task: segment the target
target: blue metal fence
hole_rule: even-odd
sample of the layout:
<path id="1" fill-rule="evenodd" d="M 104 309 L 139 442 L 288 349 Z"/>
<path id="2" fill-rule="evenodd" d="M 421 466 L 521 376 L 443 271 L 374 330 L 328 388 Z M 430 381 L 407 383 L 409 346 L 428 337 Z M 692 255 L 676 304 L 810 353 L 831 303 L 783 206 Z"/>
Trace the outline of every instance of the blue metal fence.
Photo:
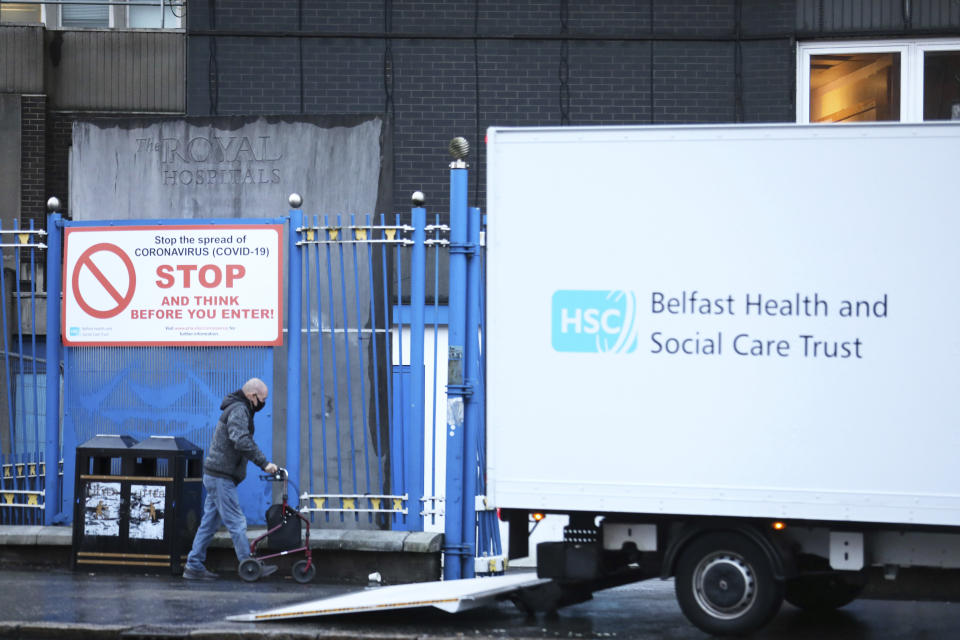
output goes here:
<path id="1" fill-rule="evenodd" d="M 45 465 L 43 453 L 30 452 L 22 454 L 0 454 L 0 524 L 23 524 L 30 525 L 43 523 L 43 511 L 45 504 Z"/>
<path id="2" fill-rule="evenodd" d="M 47 308 L 48 331 L 37 331 L 37 276 L 29 278 L 30 291 L 21 291 L 20 266 L 45 264 L 31 253 L 46 247 L 23 239 L 4 247 L 16 252 L 13 292 L 3 283 L 7 270 L 0 271 L 0 283 L 17 310 L 2 308 L 8 429 L 1 460 L 0 521 L 22 523 L 70 519 L 76 445 L 100 433 L 183 436 L 206 450 L 222 396 L 255 375 L 274 388 L 273 407 L 286 393 L 285 459 L 303 511 L 324 527 L 444 531 L 447 579 L 502 570 L 498 524 L 484 499 L 484 335 L 482 221 L 480 210 L 467 207 L 467 169 L 461 161 L 451 165 L 450 225 L 416 205 L 408 215 L 306 215 L 297 207 L 284 219 L 245 221 L 253 224 L 289 222 L 287 372 L 274 381 L 274 349 L 261 347 L 61 347 L 58 297 Z M 52 233 L 47 265 L 51 290 L 60 291 L 60 232 L 65 226 L 100 224 L 67 222 L 54 213 L 47 224 Z M 240 493 L 249 522 L 261 522 L 270 497 L 262 483 L 243 483 Z M 52 468 L 44 466 L 44 451 L 52 445 L 63 452 L 63 460 Z M 270 429 L 259 429 L 256 438 L 271 458 L 275 455 Z M 260 425 L 272 423 L 270 407 L 257 418 Z M 44 510 L 44 487 L 52 485 L 51 495 Z M 58 376 L 61 359 L 64 373 L 62 395 Z M 58 362 L 48 376 L 47 361 Z M 183 223 L 174 219 L 149 224 Z"/>
<path id="3" fill-rule="evenodd" d="M 34 229 L 32 221 L 29 228 L 0 229 L 0 249 L 3 255 L 0 270 L 0 290 L 3 302 L 0 316 L 3 385 L 0 394 L 5 423 L 0 431 L 0 524 L 38 524 L 44 521 L 46 459 L 53 459 L 52 472 L 58 473 L 60 453 L 57 449 L 47 455 L 45 438 L 46 432 L 46 360 L 42 355 L 45 332 L 44 306 L 46 299 L 41 290 L 46 263 L 46 232 Z"/>

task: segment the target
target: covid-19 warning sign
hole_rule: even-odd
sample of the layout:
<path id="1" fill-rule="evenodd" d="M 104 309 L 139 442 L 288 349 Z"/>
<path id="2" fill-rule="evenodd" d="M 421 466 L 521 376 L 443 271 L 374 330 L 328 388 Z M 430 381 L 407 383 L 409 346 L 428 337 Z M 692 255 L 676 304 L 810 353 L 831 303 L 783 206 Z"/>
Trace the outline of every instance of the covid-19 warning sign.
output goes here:
<path id="1" fill-rule="evenodd" d="M 62 330 L 64 344 L 76 346 L 117 345 L 277 345 L 282 344 L 282 225 L 215 225 L 107 227 L 73 227 L 65 229 Z"/>

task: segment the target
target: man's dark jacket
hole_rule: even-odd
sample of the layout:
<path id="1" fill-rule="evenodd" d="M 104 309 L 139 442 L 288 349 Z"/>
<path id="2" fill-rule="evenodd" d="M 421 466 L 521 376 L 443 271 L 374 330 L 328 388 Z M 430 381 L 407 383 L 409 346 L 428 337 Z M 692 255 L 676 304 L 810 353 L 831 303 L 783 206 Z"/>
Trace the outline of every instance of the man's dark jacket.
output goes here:
<path id="1" fill-rule="evenodd" d="M 214 476 L 233 480 L 236 485 L 242 482 L 246 475 L 246 467 L 248 459 L 262 469 L 267 465 L 268 460 L 253 439 L 254 431 L 253 409 L 243 392 L 239 390 L 226 396 L 220 407 L 222 411 L 213 436 L 208 454 L 204 460 L 204 473 Z"/>

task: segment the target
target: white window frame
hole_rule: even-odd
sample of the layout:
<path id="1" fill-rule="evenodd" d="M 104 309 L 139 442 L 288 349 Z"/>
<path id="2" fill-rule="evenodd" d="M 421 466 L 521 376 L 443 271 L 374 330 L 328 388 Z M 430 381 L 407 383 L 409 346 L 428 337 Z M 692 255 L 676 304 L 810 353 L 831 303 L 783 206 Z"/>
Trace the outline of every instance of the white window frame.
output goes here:
<path id="1" fill-rule="evenodd" d="M 108 25 L 105 27 L 84 27 L 64 26 L 62 20 L 63 13 L 62 9 L 64 5 L 60 4 L 55 5 L 50 5 L 51 9 L 54 9 L 56 13 L 56 22 L 58 26 L 57 28 L 66 30 L 83 29 L 116 29 L 113 7 L 111 5 L 107 5 L 108 9 L 107 13 L 108 17 Z M 45 21 L 45 25 L 50 23 Z"/>
<path id="2" fill-rule="evenodd" d="M 797 43 L 797 86 L 796 117 L 798 123 L 810 123 L 810 68 L 811 56 L 837 54 L 882 53 L 899 53 L 901 57 L 900 98 L 900 122 L 923 123 L 924 73 L 924 54 L 929 51 L 960 51 L 960 38 L 940 39 L 909 40 L 901 39 L 858 41 L 838 41 Z"/>
<path id="3" fill-rule="evenodd" d="M 172 15 L 170 20 L 176 20 L 176 25 L 170 25 L 166 20 L 163 16 L 160 21 L 166 26 L 153 28 L 165 31 L 175 30 L 183 28 L 183 17 L 179 17 Z M 124 8 L 124 12 L 127 28 L 133 28 L 135 27 L 130 27 L 131 21 L 130 17 L 131 9 L 140 8 L 142 7 L 134 7 L 128 6 Z M 161 9 L 161 15 L 165 16 L 168 9 L 165 3 L 162 8 L 159 6 L 156 8 Z"/>

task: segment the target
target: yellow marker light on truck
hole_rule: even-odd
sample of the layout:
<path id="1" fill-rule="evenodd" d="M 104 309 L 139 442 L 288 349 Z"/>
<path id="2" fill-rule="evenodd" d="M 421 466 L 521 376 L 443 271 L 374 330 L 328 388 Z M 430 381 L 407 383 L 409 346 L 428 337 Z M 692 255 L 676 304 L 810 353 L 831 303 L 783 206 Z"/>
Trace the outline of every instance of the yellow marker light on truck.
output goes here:
<path id="1" fill-rule="evenodd" d="M 545 514 L 541 513 L 532 513 L 531 516 L 534 521 L 538 522 L 545 518 Z"/>
<path id="2" fill-rule="evenodd" d="M 772 523 L 772 528 L 777 531 L 781 531 L 785 529 L 786 527 L 785 523 L 781 521 L 777 521 Z"/>

